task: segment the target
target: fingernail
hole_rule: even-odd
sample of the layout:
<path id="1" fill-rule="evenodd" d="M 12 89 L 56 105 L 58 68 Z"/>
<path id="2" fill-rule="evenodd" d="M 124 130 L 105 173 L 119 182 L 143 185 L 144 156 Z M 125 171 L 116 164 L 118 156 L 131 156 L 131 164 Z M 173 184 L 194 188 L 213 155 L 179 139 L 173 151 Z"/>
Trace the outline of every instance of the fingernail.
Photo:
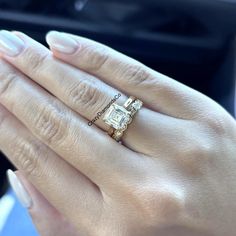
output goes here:
<path id="1" fill-rule="evenodd" d="M 61 52 L 61 53 L 72 54 L 78 50 L 79 46 L 78 42 L 70 36 L 68 34 L 55 31 L 49 31 L 46 36 L 46 40 L 49 45 L 51 49 Z"/>
<path id="2" fill-rule="evenodd" d="M 30 208 L 32 205 L 32 200 L 30 196 L 21 182 L 17 176 L 12 170 L 8 170 L 7 173 L 8 179 L 11 186 L 15 194 L 22 205 L 22 206 L 26 208 Z"/>
<path id="3" fill-rule="evenodd" d="M 24 47 L 24 43 L 21 39 L 11 32 L 5 30 L 1 30 L 0 33 L 0 52 L 7 55 L 12 57 L 16 56 L 22 51 Z"/>

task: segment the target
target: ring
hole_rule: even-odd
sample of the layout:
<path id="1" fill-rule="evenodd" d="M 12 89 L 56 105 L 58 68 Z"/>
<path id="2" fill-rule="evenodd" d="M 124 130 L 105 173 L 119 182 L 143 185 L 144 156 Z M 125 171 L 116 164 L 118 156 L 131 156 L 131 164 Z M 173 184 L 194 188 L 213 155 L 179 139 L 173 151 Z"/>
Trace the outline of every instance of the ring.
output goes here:
<path id="1" fill-rule="evenodd" d="M 132 122 L 135 115 L 141 108 L 143 104 L 143 102 L 133 96 L 130 96 L 124 104 L 125 105 L 121 106 L 115 103 L 112 104 L 106 112 L 104 116 L 103 121 L 110 126 L 108 133 L 110 136 L 118 142 L 120 141 L 124 133 L 127 129 L 129 124 Z"/>

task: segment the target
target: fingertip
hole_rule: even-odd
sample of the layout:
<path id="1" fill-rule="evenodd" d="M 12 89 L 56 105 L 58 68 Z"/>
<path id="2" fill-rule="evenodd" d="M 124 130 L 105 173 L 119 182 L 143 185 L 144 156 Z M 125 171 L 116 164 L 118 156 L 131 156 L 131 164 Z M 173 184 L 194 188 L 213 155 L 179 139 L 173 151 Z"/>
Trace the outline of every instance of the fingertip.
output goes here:
<path id="1" fill-rule="evenodd" d="M 51 41 L 51 39 L 54 35 L 59 33 L 59 32 L 55 30 L 51 30 L 47 32 L 45 36 L 46 41 L 49 45 Z"/>
<path id="2" fill-rule="evenodd" d="M 52 51 L 55 51 L 64 54 L 74 54 L 80 47 L 79 43 L 72 37 L 68 34 L 62 32 L 54 31 L 49 31 L 46 35 L 46 41 Z"/>
<path id="3" fill-rule="evenodd" d="M 9 169 L 8 171 L 7 169 L 7 174 L 8 180 L 16 196 L 23 207 L 29 209 L 32 207 L 33 203 L 31 196 L 29 192 L 24 183 L 26 181 L 22 181 L 18 174 L 15 172 Z"/>

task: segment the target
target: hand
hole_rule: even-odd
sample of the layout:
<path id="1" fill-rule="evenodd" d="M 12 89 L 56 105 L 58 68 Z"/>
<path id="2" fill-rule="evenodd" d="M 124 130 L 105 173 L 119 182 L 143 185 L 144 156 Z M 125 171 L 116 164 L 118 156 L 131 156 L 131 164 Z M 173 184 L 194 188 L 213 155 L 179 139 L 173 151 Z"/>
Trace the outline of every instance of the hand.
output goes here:
<path id="1" fill-rule="evenodd" d="M 12 33 L 4 31 L 0 33 L 2 58 L 0 62 L 0 104 L 1 123 L 0 148 L 15 165 L 48 201 L 54 207 L 76 227 L 81 235 L 127 235 L 200 236 L 233 236 L 235 229 L 236 205 L 235 201 L 236 195 L 236 122 L 220 105 L 202 94 L 170 78 L 152 70 L 144 65 L 105 46 L 85 38 L 63 33 L 52 32 L 46 36 L 52 52 L 24 34 L 17 32 Z M 137 114 L 122 139 L 123 146 L 116 142 L 104 132 L 109 129 L 100 118 L 93 127 L 87 124 L 118 92 L 122 95 L 117 102 L 121 106 L 130 94 L 144 101 L 144 106 Z"/>

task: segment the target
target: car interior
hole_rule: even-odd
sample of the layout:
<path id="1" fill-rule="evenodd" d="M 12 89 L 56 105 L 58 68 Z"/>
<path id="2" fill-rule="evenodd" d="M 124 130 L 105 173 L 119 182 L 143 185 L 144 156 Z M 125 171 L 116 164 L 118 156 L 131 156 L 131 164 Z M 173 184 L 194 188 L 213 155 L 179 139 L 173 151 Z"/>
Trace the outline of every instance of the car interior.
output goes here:
<path id="1" fill-rule="evenodd" d="M 0 0 L 0 25 L 1 29 L 22 31 L 45 45 L 45 34 L 50 30 L 64 31 L 90 38 L 110 46 L 142 62 L 148 66 L 177 80 L 207 95 L 219 103 L 234 116 L 235 105 L 236 54 L 236 1 L 232 0 L 140 0 L 133 1 L 129 0 L 66 0 L 62 1 L 50 0 L 45 1 L 33 0 Z M 12 166 L 1 153 L 0 160 L 0 197 L 7 190 L 5 171 Z"/>

